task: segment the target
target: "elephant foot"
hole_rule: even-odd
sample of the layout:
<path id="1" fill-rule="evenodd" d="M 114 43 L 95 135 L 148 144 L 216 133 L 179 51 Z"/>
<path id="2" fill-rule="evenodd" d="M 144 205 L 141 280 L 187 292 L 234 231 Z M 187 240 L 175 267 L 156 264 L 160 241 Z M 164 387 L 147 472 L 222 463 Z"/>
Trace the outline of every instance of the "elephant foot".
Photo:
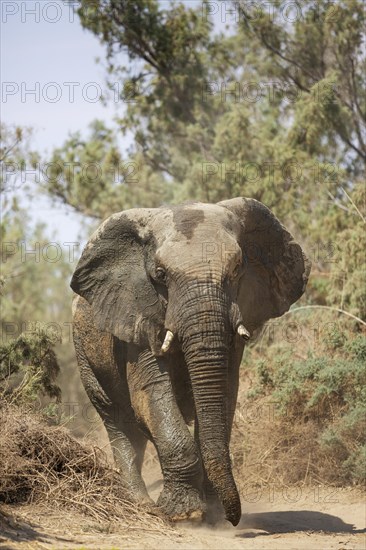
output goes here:
<path id="1" fill-rule="evenodd" d="M 206 507 L 197 490 L 191 486 L 181 483 L 171 483 L 168 482 L 164 484 L 164 488 L 158 499 L 157 504 L 164 514 L 168 516 L 174 522 L 190 520 L 200 522 L 206 510 Z"/>
<path id="2" fill-rule="evenodd" d="M 170 523 L 171 519 L 155 502 L 151 500 L 152 501 L 146 502 L 148 501 L 141 503 L 140 501 L 139 506 L 140 510 L 148 514 L 149 515 L 157 517 Z"/>

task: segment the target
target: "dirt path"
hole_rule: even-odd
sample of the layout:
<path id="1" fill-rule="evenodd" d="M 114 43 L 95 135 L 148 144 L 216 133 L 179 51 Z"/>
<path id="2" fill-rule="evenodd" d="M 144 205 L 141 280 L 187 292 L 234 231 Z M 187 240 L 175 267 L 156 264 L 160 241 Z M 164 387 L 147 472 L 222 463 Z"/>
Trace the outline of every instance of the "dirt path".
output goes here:
<path id="1" fill-rule="evenodd" d="M 168 550 L 172 549 L 191 550 L 211 549 L 280 550 L 365 550 L 366 544 L 365 499 L 359 491 L 346 489 L 338 490 L 320 487 L 301 490 L 293 488 L 282 490 L 273 489 L 244 495 L 243 508 L 246 512 L 237 528 L 226 526 L 214 529 L 200 526 L 180 525 L 171 533 L 142 531 L 138 529 L 120 530 L 114 533 L 100 532 L 93 521 L 74 514 L 61 513 L 56 510 L 49 512 L 28 505 L 17 509 L 17 522 L 5 521 L 0 527 L 0 549 L 88 549 L 99 550 L 135 549 Z"/>

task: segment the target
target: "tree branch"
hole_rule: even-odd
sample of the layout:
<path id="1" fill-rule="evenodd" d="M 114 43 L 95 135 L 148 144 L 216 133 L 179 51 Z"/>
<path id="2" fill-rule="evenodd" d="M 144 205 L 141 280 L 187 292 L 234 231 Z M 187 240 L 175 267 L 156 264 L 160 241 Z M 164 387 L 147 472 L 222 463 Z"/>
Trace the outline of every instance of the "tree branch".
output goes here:
<path id="1" fill-rule="evenodd" d="M 316 308 L 319 309 L 324 309 L 337 312 L 345 315 L 355 320 L 359 323 L 365 326 L 366 326 L 366 322 L 364 321 L 360 318 L 342 309 L 337 308 L 329 306 L 317 305 L 309 305 L 307 306 L 301 306 L 293 309 L 283 314 L 283 317 L 301 310 L 312 309 Z"/>

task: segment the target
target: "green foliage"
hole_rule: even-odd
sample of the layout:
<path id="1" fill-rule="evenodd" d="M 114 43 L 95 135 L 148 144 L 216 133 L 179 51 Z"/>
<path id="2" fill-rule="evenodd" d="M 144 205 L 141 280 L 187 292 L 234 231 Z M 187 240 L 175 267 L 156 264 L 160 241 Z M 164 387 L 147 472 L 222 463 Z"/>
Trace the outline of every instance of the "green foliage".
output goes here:
<path id="1" fill-rule="evenodd" d="M 346 349 L 350 354 L 358 360 L 361 361 L 366 361 L 366 340 L 364 337 L 360 336 L 349 342 L 347 342 Z"/>
<path id="2" fill-rule="evenodd" d="M 11 336 L 16 336 L 32 322 L 54 322 L 61 323 L 69 318 L 69 310 L 71 303 L 71 296 L 69 302 L 65 301 L 65 296 L 68 291 L 68 279 L 71 274 L 72 265 L 68 262 L 69 258 L 65 250 L 56 249 L 56 253 L 60 256 L 58 260 L 54 249 L 50 249 L 48 257 L 47 253 L 50 240 L 46 238 L 44 225 L 40 224 L 33 228 L 27 212 L 22 208 L 14 208 L 3 215 L 0 226 L 2 244 L 0 254 L 0 263 L 2 276 L 1 309 L 1 332 L 3 340 Z"/>
<path id="3" fill-rule="evenodd" d="M 151 206 L 159 206 L 164 198 L 164 192 L 169 202 L 168 189 L 164 188 L 159 177 L 150 168 L 144 164 L 140 155 L 136 153 L 130 158 L 125 161 L 120 153 L 115 132 L 109 129 L 100 121 L 94 121 L 90 126 L 89 136 L 86 141 L 81 139 L 80 133 L 71 134 L 62 147 L 54 150 L 51 158 L 46 180 L 43 185 L 46 192 L 54 199 L 73 207 L 77 211 L 91 217 L 102 218 L 106 217 L 117 211 L 138 206 L 145 201 Z M 141 179 L 149 182 L 148 188 L 142 189 L 140 183 Z"/>
<path id="4" fill-rule="evenodd" d="M 366 336 L 360 335 L 355 337 L 337 327 L 325 330 L 324 339 L 318 353 L 310 352 L 305 359 L 295 359 L 289 349 L 277 354 L 270 346 L 264 357 L 254 362 L 256 373 L 256 385 L 247 396 L 253 400 L 266 393 L 271 398 L 284 423 L 283 431 L 291 432 L 291 425 L 303 425 L 305 430 L 306 423 L 313 422 L 317 427 L 319 452 L 335 460 L 339 469 L 337 481 L 342 483 L 347 482 L 364 483 L 366 479 L 365 457 L 366 435 Z M 250 355 L 245 360 L 245 366 L 250 362 Z"/>
<path id="5" fill-rule="evenodd" d="M 344 309 L 365 320 L 366 318 L 366 278 L 365 273 L 366 257 L 366 233 L 365 229 L 366 211 L 366 191 L 364 182 L 358 182 L 351 193 L 347 195 L 349 200 L 348 204 L 349 210 L 350 225 L 342 230 L 337 237 L 337 245 L 339 251 L 337 261 L 332 267 L 328 296 L 329 303 L 338 307 Z"/>
<path id="6" fill-rule="evenodd" d="M 28 404 L 35 401 L 41 395 L 45 395 L 59 399 L 61 394 L 60 389 L 54 382 L 59 371 L 59 367 L 53 347 L 58 342 L 59 338 L 57 334 L 42 326 L 36 326 L 33 332 L 23 333 L 17 338 L 0 345 L 0 395 L 7 403 Z"/>
<path id="7" fill-rule="evenodd" d="M 28 404 L 40 398 L 44 405 L 44 397 L 60 399 L 60 391 L 55 381 L 59 368 L 54 349 L 58 347 L 58 355 L 72 367 L 71 341 L 68 337 L 71 303 L 71 296 L 68 289 L 68 281 L 72 269 L 69 254 L 51 239 L 47 238 L 44 224 L 34 224 L 26 209 L 19 206 L 18 197 L 24 196 L 24 182 L 19 180 L 19 170 L 22 164 L 32 163 L 37 154 L 31 152 L 29 141 L 31 134 L 29 129 L 14 128 L 3 125 L 1 139 L 1 164 L 8 163 L 16 168 L 14 176 L 11 180 L 3 179 L 2 214 L 0 225 L 1 248 L 0 253 L 1 282 L 0 297 L 1 304 L 0 383 L 1 399 L 16 404 Z M 66 346 L 58 346 L 63 336 Z"/>
<path id="8" fill-rule="evenodd" d="M 25 167 L 27 162 L 33 167 L 39 158 L 39 154 L 31 149 L 32 128 L 28 127 L 22 127 L 1 123 L 0 128 L 0 164 L 1 168 L 0 175 L 0 192 L 4 194 L 10 191 L 17 189 L 21 187 L 26 188 L 25 181 L 19 181 L 20 170 Z M 2 206 L 4 210 L 7 206 L 6 197 L 4 195 Z"/>
<path id="9" fill-rule="evenodd" d="M 283 25 L 283 6 L 274 2 L 273 13 L 254 18 L 250 17 L 250 8 L 243 2 L 241 27 L 245 36 L 252 39 L 260 50 L 264 49 L 266 53 L 266 61 L 257 65 L 262 74 L 269 75 L 289 84 L 292 89 L 300 93 L 300 100 L 295 103 L 294 122 L 289 135 L 292 140 L 312 154 L 321 155 L 330 160 L 338 159 L 354 174 L 361 174 L 366 154 L 365 144 L 362 137 L 365 121 L 365 95 L 364 78 L 366 58 L 362 42 L 365 19 L 363 3 L 358 0 L 351 0 L 347 2 L 316 2 L 312 0 L 304 0 L 301 4 L 302 17 L 297 17 L 294 25 Z M 336 153 L 341 151 L 339 140 L 343 143 L 344 152 L 355 153 L 341 159 Z"/>
<path id="10" fill-rule="evenodd" d="M 24 190 L 22 182 L 18 182 L 15 174 L 9 188 L 9 181 L 3 180 L 4 192 L 2 198 L 2 213 L 0 225 L 1 248 L 0 252 L 1 286 L 0 298 L 1 302 L 1 336 L 3 343 L 10 337 L 16 337 L 25 329 L 28 323 L 36 321 L 45 322 L 61 322 L 69 318 L 69 304 L 64 300 L 68 287 L 67 280 L 72 270 L 68 255 L 55 248 L 48 250 L 51 239 L 47 238 L 44 224 L 34 225 L 26 209 L 19 205 L 18 197 L 22 197 Z M 2 169 L 5 162 L 18 167 L 25 163 L 31 163 L 35 153 L 30 152 L 28 140 L 31 134 L 29 129 L 14 128 L 2 125 L 1 145 L 2 157 L 0 161 Z"/>
<path id="11" fill-rule="evenodd" d="M 366 382 L 366 372 L 363 363 L 355 358 L 341 359 L 331 359 L 327 357 L 309 357 L 308 359 L 290 364 L 286 364 L 282 370 L 277 373 L 274 378 L 274 385 L 276 389 L 273 395 L 290 414 L 303 416 L 304 411 L 316 417 L 320 414 L 319 421 L 326 420 L 332 414 L 335 404 L 338 413 L 339 409 L 345 407 L 349 403 L 357 404 L 361 399 L 362 403 L 366 407 L 366 401 L 362 401 L 365 396 L 362 389 Z M 294 400 L 294 392 L 296 392 L 296 397 Z"/>
<path id="12" fill-rule="evenodd" d="M 152 207 L 189 200 L 216 201 L 242 195 L 256 198 L 270 207 L 306 250 L 313 261 L 312 276 L 302 303 L 335 307 L 366 321 L 365 244 L 366 197 L 364 185 L 366 98 L 365 92 L 366 56 L 362 41 L 365 19 L 363 1 L 336 2 L 304 0 L 300 3 L 302 16 L 292 23 L 284 21 L 283 2 L 271 2 L 271 12 L 254 10 L 251 2 L 233 2 L 233 10 L 240 10 L 240 18 L 224 33 L 217 31 L 211 19 L 202 16 L 202 4 L 163 3 L 156 0 L 117 1 L 113 0 L 80 0 L 79 21 L 106 46 L 107 74 L 114 101 L 117 95 L 121 105 L 116 120 L 118 130 L 112 130 L 99 121 L 93 123 L 85 140 L 76 132 L 51 154 L 49 169 L 41 190 L 89 218 L 104 218 L 113 212 L 134 207 Z M 364 419 L 365 413 L 365 340 L 357 334 L 364 325 L 350 319 L 325 323 L 322 312 L 300 313 L 304 339 L 293 344 L 274 337 L 264 346 L 260 343 L 250 348 L 244 364 L 258 381 L 250 391 L 252 400 L 272 396 L 283 410 L 284 427 L 291 441 L 291 425 L 285 418 L 316 424 L 321 455 L 335 457 L 342 481 L 361 481 L 365 471 Z M 21 261 L 20 242 L 45 242 L 44 227 L 31 230 L 27 218 L 15 202 L 1 224 L 2 239 L 15 244 L 15 252 L 2 259 L 3 321 L 59 320 L 67 319 L 66 280 L 71 267 L 62 262 L 54 265 Z M 14 158 L 18 164 L 31 157 L 24 130 L 4 128 L 0 154 L 1 162 Z M 118 131 L 133 141 L 128 151 L 120 153 Z"/>
<path id="13" fill-rule="evenodd" d="M 256 198 L 270 207 L 313 257 L 315 279 L 308 285 L 307 303 L 337 306 L 365 320 L 365 297 L 363 284 L 365 197 L 361 190 L 366 148 L 363 136 L 365 128 L 365 91 L 366 55 L 361 43 L 365 16 L 361 0 L 344 3 L 305 1 L 301 3 L 301 15 L 292 23 L 286 20 L 282 4 L 274 2 L 270 11 L 264 7 L 262 11 L 244 2 L 234 3 L 232 9 L 241 15 L 225 34 L 216 30 L 213 19 L 204 16 L 205 6 L 193 4 L 160 3 L 156 0 L 117 3 L 113 0 L 82 1 L 78 12 L 84 28 L 95 34 L 106 47 L 107 75 L 114 101 L 119 98 L 120 106 L 116 121 L 120 132 L 133 140 L 127 156 L 120 153 L 116 133 L 96 121 L 84 142 L 75 134 L 52 154 L 53 178 L 45 185 L 49 194 L 85 214 L 101 218 L 119 210 L 140 206 L 151 207 L 188 200 L 216 201 L 242 195 Z M 96 178 L 84 168 L 95 161 L 101 173 Z M 71 177 L 68 173 L 70 163 L 77 168 Z M 121 64 L 122 52 L 127 56 L 129 62 Z"/>

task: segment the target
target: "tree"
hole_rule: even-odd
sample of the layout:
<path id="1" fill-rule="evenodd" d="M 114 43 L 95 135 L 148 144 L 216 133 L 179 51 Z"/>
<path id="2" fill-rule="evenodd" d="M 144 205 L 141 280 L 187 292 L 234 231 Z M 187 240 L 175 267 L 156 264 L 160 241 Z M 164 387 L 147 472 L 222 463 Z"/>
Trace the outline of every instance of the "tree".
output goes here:
<path id="1" fill-rule="evenodd" d="M 43 189 L 54 199 L 91 218 L 104 218 L 116 211 L 137 206 L 145 201 L 152 206 L 158 206 L 165 192 L 168 201 L 168 191 L 162 184 L 161 179 L 144 163 L 140 153 L 136 153 L 125 161 L 119 150 L 116 133 L 107 127 L 100 121 L 94 121 L 90 126 L 90 131 L 86 140 L 81 139 L 80 133 L 75 133 L 69 136 L 63 146 L 54 150 L 50 160 L 47 164 L 47 173 L 42 185 Z M 141 186 L 140 181 L 149 181 L 149 186 Z"/>
<path id="2" fill-rule="evenodd" d="M 365 86 L 366 58 L 363 41 L 364 35 L 365 14 L 363 3 L 356 0 L 345 2 L 316 2 L 312 0 L 304 0 L 301 4 L 301 17 L 299 13 L 293 25 L 284 25 L 283 5 L 274 2 L 272 13 L 257 13 L 254 19 L 244 2 L 241 2 L 241 18 L 240 29 L 244 36 L 255 42 L 266 57 L 266 63 L 256 64 L 259 74 L 274 78 L 283 85 L 293 88 L 295 94 L 300 97 L 295 106 L 295 118 L 290 136 L 296 144 L 306 148 L 311 154 L 338 157 L 341 163 L 353 174 L 359 175 L 362 171 L 366 157 L 365 131 L 366 119 L 366 90 Z"/>
<path id="3" fill-rule="evenodd" d="M 187 199 L 218 200 L 237 194 L 246 194 L 264 201 L 282 218 L 297 208 L 299 228 L 305 228 L 310 211 L 319 219 L 322 211 L 332 209 L 332 202 L 345 202 L 338 181 L 349 187 L 362 168 L 364 146 L 361 135 L 365 116 L 362 76 L 365 60 L 361 46 L 363 16 L 362 3 L 356 0 L 347 5 L 321 4 L 308 0 L 303 4 L 303 18 L 292 24 L 285 24 L 280 3 L 275 3 L 273 13 L 257 12 L 253 18 L 242 2 L 237 24 L 232 31 L 225 34 L 215 32 L 212 19 L 202 16 L 202 6 L 174 4 L 165 9 L 156 1 L 118 2 L 111 0 L 99 0 L 91 4 L 83 0 L 78 11 L 82 25 L 96 35 L 107 48 L 109 82 L 115 95 L 115 83 L 121 82 L 121 103 L 125 108 L 118 121 L 121 131 L 134 135 L 133 154 L 140 153 L 143 163 L 161 178 L 163 202 L 170 195 L 175 202 Z M 139 180 L 139 187 L 147 192 L 152 181 L 150 173 Z M 321 184 L 323 191 L 321 201 L 314 201 L 314 194 Z M 128 55 L 129 65 L 120 62 L 122 53 Z"/>
<path id="4" fill-rule="evenodd" d="M 31 130 L 3 125 L 1 139 L 1 159 L 2 215 L 0 225 L 1 246 L 0 255 L 1 280 L 0 299 L 1 304 L 0 387 L 1 397 L 10 396 L 11 400 L 34 400 L 40 393 L 59 398 L 60 392 L 54 381 L 59 369 L 54 349 L 56 346 L 58 358 L 64 367 L 72 366 L 70 313 L 71 307 L 71 298 L 68 287 L 68 280 L 72 271 L 73 249 L 62 249 L 55 239 L 47 237 L 45 224 L 33 225 L 25 207 L 19 205 L 18 196 L 24 194 L 25 183 L 22 177 L 23 169 L 37 158 L 36 153 L 31 151 L 29 144 Z M 70 298 L 65 300 L 68 293 Z M 66 345 L 58 346 L 62 342 Z"/>
<path id="5" fill-rule="evenodd" d="M 48 191 L 73 207 L 100 218 L 118 210 L 135 206 L 156 206 L 167 201 L 175 203 L 187 200 L 216 201 L 241 195 L 254 197 L 269 206 L 312 254 L 316 262 L 310 296 L 324 304 L 335 300 L 329 285 L 335 284 L 328 272 L 339 272 L 339 263 L 353 264 L 340 249 L 339 235 L 345 236 L 362 222 L 352 202 L 363 212 L 356 190 L 361 185 L 365 154 L 365 95 L 364 80 L 366 57 L 362 48 L 363 4 L 358 0 L 319 3 L 312 0 L 305 0 L 295 21 L 290 21 L 279 1 L 253 10 L 247 2 L 233 2 L 238 18 L 225 34 L 216 30 L 212 17 L 202 17 L 202 6 L 173 4 L 167 8 L 154 0 L 127 1 L 99 0 L 92 3 L 82 0 L 78 11 L 82 25 L 97 36 L 106 47 L 109 83 L 114 94 L 119 82 L 122 108 L 117 120 L 120 131 L 134 138 L 126 162 L 139 162 L 139 182 L 119 184 L 105 176 L 122 161 L 113 132 L 104 128 L 101 136 L 94 128 L 88 141 L 79 145 L 77 136 L 54 153 L 54 160 L 87 163 L 94 159 L 105 167 L 98 181 L 78 175 L 71 183 L 62 167 L 60 181 L 49 184 Z M 349 274 L 347 295 L 357 295 L 354 278 Z M 361 314 L 361 296 L 351 308 Z"/>

